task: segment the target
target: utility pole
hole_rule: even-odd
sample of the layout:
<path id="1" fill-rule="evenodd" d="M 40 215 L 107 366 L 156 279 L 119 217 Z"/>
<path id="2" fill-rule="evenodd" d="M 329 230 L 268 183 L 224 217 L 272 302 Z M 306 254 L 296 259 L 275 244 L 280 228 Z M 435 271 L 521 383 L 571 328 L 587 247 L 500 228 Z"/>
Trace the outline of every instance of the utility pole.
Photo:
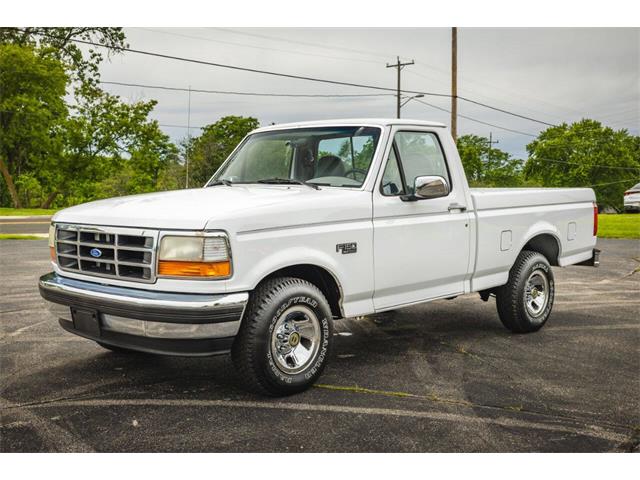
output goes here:
<path id="1" fill-rule="evenodd" d="M 189 188 L 189 152 L 191 147 L 190 142 L 191 137 L 190 132 L 190 118 L 191 96 L 191 86 L 189 86 L 188 95 L 188 108 L 187 131 L 187 146 L 185 154 L 186 174 L 185 188 Z"/>
<path id="2" fill-rule="evenodd" d="M 457 140 L 457 27 L 452 27 L 452 34 L 451 69 L 451 133 L 455 143 Z"/>
<path id="3" fill-rule="evenodd" d="M 492 132 L 490 132 L 488 143 L 488 158 L 490 158 L 493 144 L 498 144 L 499 142 L 499 140 L 493 141 L 492 138 Z"/>
<path id="4" fill-rule="evenodd" d="M 397 68 L 397 118 L 399 119 L 401 116 L 401 71 L 405 66 L 414 64 L 413 59 L 411 62 L 401 63 L 398 55 L 396 64 L 388 64 L 387 62 L 386 68 Z"/>

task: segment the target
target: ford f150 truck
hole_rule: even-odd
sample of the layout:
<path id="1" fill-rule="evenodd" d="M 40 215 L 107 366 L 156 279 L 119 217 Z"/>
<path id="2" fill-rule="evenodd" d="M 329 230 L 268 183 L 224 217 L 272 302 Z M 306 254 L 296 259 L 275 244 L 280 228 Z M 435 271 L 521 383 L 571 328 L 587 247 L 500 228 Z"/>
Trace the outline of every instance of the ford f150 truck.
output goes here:
<path id="1" fill-rule="evenodd" d="M 107 349 L 122 352 L 133 350 L 159 354 L 201 356 L 230 352 L 241 379 L 252 389 L 272 396 L 301 392 L 320 376 L 332 346 L 332 322 L 345 317 L 356 317 L 477 291 L 485 301 L 494 296 L 500 321 L 513 332 L 522 333 L 538 331 L 550 317 L 554 299 L 554 277 L 551 267 L 578 264 L 597 266 L 595 194 L 592 189 L 470 189 L 454 141 L 443 124 L 384 118 L 298 123 L 261 128 L 249 133 L 203 188 L 140 195 L 97 201 L 62 210 L 53 217 L 49 240 L 53 272 L 39 278 L 40 294 L 51 303 L 63 329 L 95 341 Z"/>

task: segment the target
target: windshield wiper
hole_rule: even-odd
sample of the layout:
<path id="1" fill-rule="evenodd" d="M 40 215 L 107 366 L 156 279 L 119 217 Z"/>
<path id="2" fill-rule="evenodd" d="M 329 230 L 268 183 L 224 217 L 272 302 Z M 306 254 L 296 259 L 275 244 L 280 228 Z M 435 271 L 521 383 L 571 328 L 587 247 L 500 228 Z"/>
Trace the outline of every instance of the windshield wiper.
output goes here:
<path id="1" fill-rule="evenodd" d="M 208 187 L 221 185 L 230 186 L 234 183 L 230 181 L 225 179 L 221 179 L 210 183 L 206 186 Z"/>
<path id="2" fill-rule="evenodd" d="M 320 189 L 318 185 L 311 183 L 301 181 L 296 179 L 281 178 L 273 177 L 275 178 L 270 178 L 258 180 L 256 183 L 271 184 L 290 184 L 303 185 L 307 186 L 316 190 Z"/>

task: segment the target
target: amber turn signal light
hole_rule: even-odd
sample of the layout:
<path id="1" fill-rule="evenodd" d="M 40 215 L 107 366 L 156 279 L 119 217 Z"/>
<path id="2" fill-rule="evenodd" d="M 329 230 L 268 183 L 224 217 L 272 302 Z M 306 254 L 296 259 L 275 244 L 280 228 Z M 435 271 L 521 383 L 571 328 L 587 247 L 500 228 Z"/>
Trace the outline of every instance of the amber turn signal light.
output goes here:
<path id="1" fill-rule="evenodd" d="M 52 262 L 56 263 L 56 254 L 55 247 L 49 247 L 50 251 L 50 257 Z"/>
<path id="2" fill-rule="evenodd" d="M 226 277 L 230 275 L 231 271 L 231 266 L 229 261 L 215 262 L 202 262 L 180 261 L 171 261 L 161 260 L 158 264 L 158 274 L 164 276 L 204 277 Z"/>

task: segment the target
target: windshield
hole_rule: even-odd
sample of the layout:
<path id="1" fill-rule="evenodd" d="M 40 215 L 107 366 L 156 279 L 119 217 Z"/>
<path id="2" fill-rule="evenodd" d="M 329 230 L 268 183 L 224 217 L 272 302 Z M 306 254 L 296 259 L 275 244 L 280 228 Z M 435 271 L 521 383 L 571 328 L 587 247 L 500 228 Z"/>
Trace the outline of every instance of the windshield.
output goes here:
<path id="1" fill-rule="evenodd" d="M 209 183 L 210 185 L 216 182 L 225 183 L 305 183 L 315 185 L 358 188 L 362 185 L 368 173 L 381 132 L 379 128 L 353 126 L 355 127 L 331 127 L 295 129 L 258 133 L 249 136 Z"/>

